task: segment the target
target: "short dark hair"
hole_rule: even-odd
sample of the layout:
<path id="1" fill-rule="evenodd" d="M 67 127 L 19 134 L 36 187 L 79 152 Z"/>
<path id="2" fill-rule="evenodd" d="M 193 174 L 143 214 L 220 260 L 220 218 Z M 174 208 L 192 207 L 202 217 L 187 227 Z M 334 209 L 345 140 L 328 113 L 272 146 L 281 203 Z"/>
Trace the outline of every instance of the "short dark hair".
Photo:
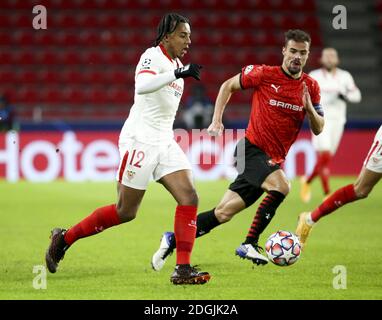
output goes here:
<path id="1" fill-rule="evenodd" d="M 308 42 L 310 46 L 311 42 L 311 38 L 309 34 L 304 31 L 297 29 L 291 29 L 286 32 L 285 33 L 285 45 L 286 47 L 289 40 L 293 40 L 297 42 Z"/>
<path id="2" fill-rule="evenodd" d="M 155 46 L 159 45 L 160 41 L 161 42 L 165 35 L 169 34 L 175 31 L 175 30 L 179 24 L 180 23 L 186 23 L 190 24 L 189 20 L 185 17 L 176 13 L 169 13 L 165 15 L 164 15 L 158 25 L 157 30 L 157 37 L 154 43 Z"/>

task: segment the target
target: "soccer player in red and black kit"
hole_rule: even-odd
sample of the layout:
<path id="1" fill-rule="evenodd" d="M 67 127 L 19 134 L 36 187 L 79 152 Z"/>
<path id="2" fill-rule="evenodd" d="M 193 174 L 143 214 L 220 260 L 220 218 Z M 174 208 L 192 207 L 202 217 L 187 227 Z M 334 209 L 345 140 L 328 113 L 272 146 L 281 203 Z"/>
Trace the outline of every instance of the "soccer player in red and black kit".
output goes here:
<path id="1" fill-rule="evenodd" d="M 216 101 L 213 119 L 208 131 L 210 135 L 221 135 L 224 129 L 222 121 L 223 112 L 232 94 L 236 91 L 247 89 L 253 90 L 252 106 L 250 118 L 244 139 L 239 141 L 235 152 L 238 167 L 244 167 L 224 195 L 217 207 L 209 211 L 197 215 L 197 237 L 205 234 L 215 227 L 232 219 L 234 215 L 249 207 L 258 200 L 265 190 L 266 194 L 258 208 L 245 240 L 236 250 L 236 254 L 257 264 L 268 264 L 268 259 L 261 253 L 261 248 L 258 244 L 259 237 L 274 216 L 277 209 L 289 192 L 290 184 L 280 166 L 284 161 L 289 149 L 296 139 L 306 114 L 312 131 L 316 136 L 322 131 L 324 124 L 323 112 L 320 103 L 320 90 L 317 82 L 302 71 L 308 58 L 311 40 L 308 34 L 300 30 L 289 30 L 285 35 L 285 44 L 282 50 L 283 61 L 281 66 L 252 65 L 245 66 L 240 73 L 224 82 L 221 87 Z M 166 259 L 176 246 L 175 238 L 173 232 L 165 232 L 162 238 L 160 246 L 151 259 L 154 270 L 160 270 L 163 266 Z"/>

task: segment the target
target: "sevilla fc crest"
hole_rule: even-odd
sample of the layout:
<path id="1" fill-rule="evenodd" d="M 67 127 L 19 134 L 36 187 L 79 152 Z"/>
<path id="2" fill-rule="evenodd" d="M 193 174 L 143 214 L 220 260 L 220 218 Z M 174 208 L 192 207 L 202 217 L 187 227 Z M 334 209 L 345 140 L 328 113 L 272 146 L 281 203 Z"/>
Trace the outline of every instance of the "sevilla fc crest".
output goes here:
<path id="1" fill-rule="evenodd" d="M 128 170 L 127 173 L 128 180 L 132 180 L 135 175 L 135 172 L 130 170 Z"/>

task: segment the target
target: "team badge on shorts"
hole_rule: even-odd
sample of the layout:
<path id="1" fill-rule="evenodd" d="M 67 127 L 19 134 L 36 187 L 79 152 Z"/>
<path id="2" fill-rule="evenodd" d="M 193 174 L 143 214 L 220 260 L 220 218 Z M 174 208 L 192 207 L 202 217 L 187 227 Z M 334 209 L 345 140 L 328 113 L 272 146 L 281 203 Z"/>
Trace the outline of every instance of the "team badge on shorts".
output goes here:
<path id="1" fill-rule="evenodd" d="M 134 178 L 135 174 L 135 172 L 130 170 L 128 170 L 127 173 L 128 180 L 132 180 Z"/>

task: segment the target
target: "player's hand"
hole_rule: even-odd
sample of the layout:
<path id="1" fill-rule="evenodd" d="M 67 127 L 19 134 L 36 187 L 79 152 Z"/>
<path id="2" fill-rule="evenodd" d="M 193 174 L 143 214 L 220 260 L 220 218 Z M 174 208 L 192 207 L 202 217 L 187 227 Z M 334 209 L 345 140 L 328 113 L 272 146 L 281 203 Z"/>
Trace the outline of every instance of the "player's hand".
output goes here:
<path id="1" fill-rule="evenodd" d="M 308 88 L 305 82 L 303 82 L 303 94 L 302 98 L 303 102 L 303 105 L 306 111 L 307 110 L 310 108 L 313 108 L 312 104 L 311 99 Z"/>
<path id="2" fill-rule="evenodd" d="M 221 123 L 212 122 L 208 128 L 207 131 L 210 136 L 219 136 L 223 133 L 224 127 L 225 126 Z"/>
<path id="3" fill-rule="evenodd" d="M 196 79 L 196 80 L 200 80 L 200 69 L 203 67 L 200 65 L 192 63 L 177 69 L 174 72 L 175 76 L 177 79 L 180 78 L 192 77 Z"/>

